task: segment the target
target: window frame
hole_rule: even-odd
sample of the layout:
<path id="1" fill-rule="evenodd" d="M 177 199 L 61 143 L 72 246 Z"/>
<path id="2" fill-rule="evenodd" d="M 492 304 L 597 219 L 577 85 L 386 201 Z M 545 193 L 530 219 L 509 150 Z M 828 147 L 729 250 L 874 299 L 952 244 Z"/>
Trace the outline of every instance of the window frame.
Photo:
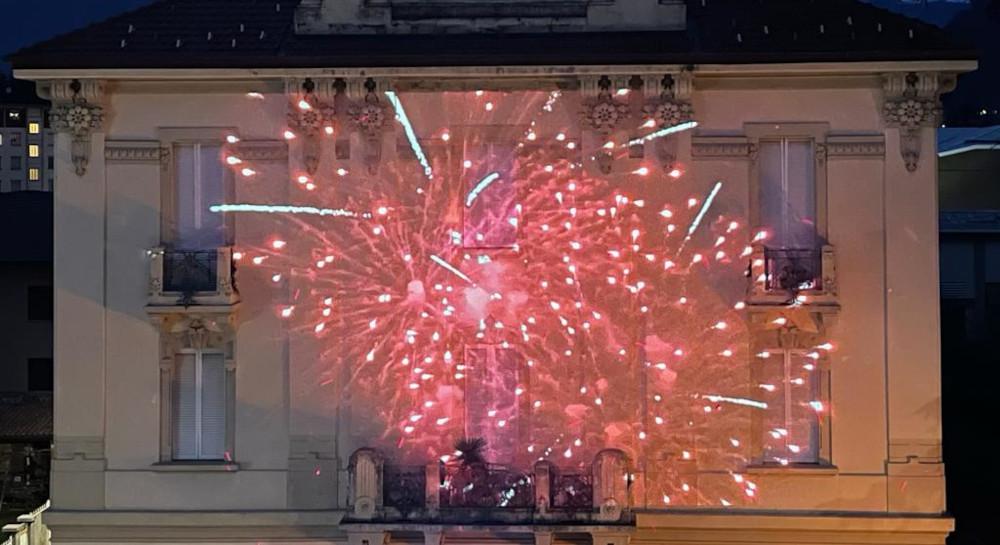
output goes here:
<path id="1" fill-rule="evenodd" d="M 228 135 L 240 136 L 234 128 L 217 127 L 219 128 L 160 128 L 157 133 L 161 149 L 169 150 L 169 157 L 161 163 L 161 184 L 160 237 L 162 245 L 169 247 L 177 240 L 177 204 L 176 200 L 178 180 L 176 170 L 176 151 L 178 147 L 195 144 L 217 146 L 226 149 Z M 223 164 L 224 180 L 223 192 L 227 200 L 233 200 L 235 192 L 235 175 L 228 165 Z M 232 246 L 234 238 L 234 221 L 231 215 L 226 215 L 224 222 L 224 246 Z"/>
<path id="2" fill-rule="evenodd" d="M 749 180 L 749 212 L 750 222 L 756 230 L 766 226 L 761 225 L 761 204 L 760 200 L 761 182 L 760 164 L 755 154 L 762 143 L 786 140 L 808 140 L 812 142 L 814 166 L 814 187 L 816 219 L 816 250 L 820 250 L 828 238 L 828 208 L 826 150 L 827 137 L 830 131 L 828 122 L 754 122 L 744 124 L 744 132 L 750 146 L 752 159 Z"/>
<path id="3" fill-rule="evenodd" d="M 158 466 L 169 465 L 223 465 L 236 470 L 238 466 L 235 461 L 235 435 L 236 365 L 233 356 L 234 351 L 231 333 L 210 333 L 199 330 L 191 329 L 178 333 L 167 333 L 161 329 L 160 392 L 160 449 Z M 225 409 L 224 459 L 185 459 L 175 458 L 174 448 L 176 423 L 174 419 L 174 386 L 179 363 L 178 355 L 199 352 L 223 355 L 225 377 L 224 381 Z"/>
<path id="4" fill-rule="evenodd" d="M 203 451 L 202 443 L 203 435 L 203 419 L 202 409 L 204 393 L 203 376 L 203 366 L 204 358 L 209 355 L 221 356 L 225 365 L 225 352 L 217 349 L 186 348 L 178 351 L 175 357 L 174 372 L 171 384 L 171 404 L 173 405 L 174 400 L 177 393 L 175 389 L 176 381 L 176 375 L 180 356 L 194 355 L 195 397 L 194 438 L 196 455 L 190 458 L 180 458 L 176 452 L 176 441 L 179 434 L 178 423 L 175 419 L 172 406 L 170 433 L 172 438 L 171 461 L 176 462 L 225 462 L 225 449 L 227 430 L 224 428 L 222 440 L 224 447 L 223 458 L 207 457 Z M 224 405 L 228 406 L 229 394 L 224 380 L 223 387 Z"/>
<path id="5" fill-rule="evenodd" d="M 770 358 L 779 357 L 783 359 L 782 381 L 787 385 L 791 378 L 790 367 L 793 354 L 803 357 L 812 352 L 819 353 L 819 358 L 814 360 L 816 368 L 813 372 L 818 383 L 819 398 L 813 400 L 823 403 L 824 408 L 816 417 L 816 437 L 818 442 L 814 461 L 800 461 L 783 464 L 773 459 L 766 458 L 764 454 L 765 435 L 771 431 L 765 428 L 766 416 L 763 411 L 754 411 L 751 423 L 752 453 L 752 467 L 769 468 L 832 468 L 831 427 L 830 413 L 831 395 L 831 375 L 829 363 L 829 356 L 820 350 L 797 347 L 772 347 L 758 350 L 754 353 L 768 352 Z M 762 365 L 754 364 L 751 371 L 752 386 L 756 390 L 766 379 Z M 789 421 L 787 386 L 784 386 L 786 404 L 783 409 L 785 423 Z"/>

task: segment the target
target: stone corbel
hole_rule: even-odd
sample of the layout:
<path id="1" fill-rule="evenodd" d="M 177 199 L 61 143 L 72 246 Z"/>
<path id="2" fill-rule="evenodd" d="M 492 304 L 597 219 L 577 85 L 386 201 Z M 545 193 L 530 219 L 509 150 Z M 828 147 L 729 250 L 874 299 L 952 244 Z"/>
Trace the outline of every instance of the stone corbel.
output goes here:
<path id="1" fill-rule="evenodd" d="M 627 80 L 623 78 L 611 78 L 607 76 L 590 76 L 581 79 L 581 92 L 584 98 L 583 107 L 580 115 L 583 128 L 605 138 L 622 126 L 624 122 L 629 116 L 629 108 L 626 102 L 617 99 L 615 95 L 618 88 L 627 88 Z M 610 152 L 602 148 L 595 157 L 600 171 L 604 174 L 610 174 L 612 169 L 613 157 Z"/>
<path id="2" fill-rule="evenodd" d="M 106 113 L 103 103 L 106 97 L 105 82 L 98 80 L 60 80 L 39 85 L 39 96 L 52 101 L 53 105 L 49 113 L 50 124 L 55 131 L 69 134 L 72 138 L 71 157 L 76 175 L 81 177 L 86 174 L 91 154 L 91 137 L 94 132 L 103 132 Z"/>
<path id="3" fill-rule="evenodd" d="M 346 93 L 351 105 L 348 109 L 348 115 L 352 129 L 361 137 L 364 149 L 363 158 L 370 174 L 377 173 L 382 157 L 383 135 L 392 117 L 389 104 L 384 93 L 389 90 L 387 81 L 383 79 L 369 78 L 353 78 L 346 81 Z"/>
<path id="4" fill-rule="evenodd" d="M 336 92 L 335 80 L 331 78 L 314 79 L 310 78 L 301 79 L 292 78 L 285 81 L 286 93 L 290 100 L 287 118 L 288 126 L 296 138 L 301 138 L 302 162 L 308 174 L 313 175 L 318 171 L 322 153 L 322 145 L 321 138 L 324 131 L 335 130 L 336 118 L 336 110 L 334 103 Z"/>
<path id="5" fill-rule="evenodd" d="M 900 149 L 907 171 L 914 172 L 918 167 L 921 153 L 923 128 L 936 128 L 940 122 L 941 112 L 940 95 L 954 89 L 956 76 L 948 74 L 911 72 L 904 74 L 888 74 L 883 79 L 884 93 L 883 116 L 887 127 L 899 129 L 900 135 Z"/>

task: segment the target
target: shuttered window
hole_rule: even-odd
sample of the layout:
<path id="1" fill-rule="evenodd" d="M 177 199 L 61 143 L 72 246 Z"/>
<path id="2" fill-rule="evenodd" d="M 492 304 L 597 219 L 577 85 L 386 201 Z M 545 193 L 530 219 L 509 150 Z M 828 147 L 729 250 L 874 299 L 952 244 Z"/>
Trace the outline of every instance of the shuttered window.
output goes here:
<path id="1" fill-rule="evenodd" d="M 177 354 L 172 392 L 173 456 L 174 460 L 223 460 L 225 456 L 226 418 L 226 378 L 225 359 L 223 353 L 204 351 L 190 351 Z"/>

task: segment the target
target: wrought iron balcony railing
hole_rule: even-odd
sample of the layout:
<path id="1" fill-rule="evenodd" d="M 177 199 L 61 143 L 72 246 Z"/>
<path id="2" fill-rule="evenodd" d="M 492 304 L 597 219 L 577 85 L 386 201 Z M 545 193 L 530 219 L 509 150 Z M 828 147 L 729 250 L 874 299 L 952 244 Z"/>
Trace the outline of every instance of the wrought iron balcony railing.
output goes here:
<path id="1" fill-rule="evenodd" d="M 749 269 L 751 284 L 749 292 L 750 302 L 768 302 L 777 303 L 788 302 L 803 294 L 815 302 L 833 301 L 836 295 L 836 276 L 835 255 L 833 247 L 828 245 L 815 249 L 774 249 L 758 245 L 753 247 Z"/>
<path id="2" fill-rule="evenodd" d="M 150 263 L 150 306 L 220 306 L 231 305 L 238 301 L 238 294 L 235 287 L 234 278 L 235 274 L 233 252 L 229 246 L 216 249 L 206 250 L 177 250 L 166 248 L 157 248 L 149 251 Z"/>
<path id="3" fill-rule="evenodd" d="M 551 462 L 539 461 L 528 471 L 492 464 L 445 464 L 436 462 L 423 466 L 397 466 L 385 463 L 380 454 L 372 449 L 361 449 L 352 456 L 350 467 L 352 518 L 360 520 L 402 521 L 407 520 L 449 520 L 507 522 L 531 520 L 590 522 L 617 522 L 627 515 L 630 504 L 629 472 L 624 454 L 615 450 L 606 450 L 598 454 L 589 472 L 561 473 Z"/>

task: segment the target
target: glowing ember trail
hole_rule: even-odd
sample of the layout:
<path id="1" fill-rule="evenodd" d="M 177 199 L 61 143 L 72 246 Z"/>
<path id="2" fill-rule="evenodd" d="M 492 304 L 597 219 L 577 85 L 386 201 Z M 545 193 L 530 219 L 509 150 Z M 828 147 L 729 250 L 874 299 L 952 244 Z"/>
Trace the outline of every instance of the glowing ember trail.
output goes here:
<path id="1" fill-rule="evenodd" d="M 349 218 L 366 217 L 370 217 L 370 214 L 361 214 L 348 210 L 342 209 L 320 208 L 309 206 L 281 205 L 241 204 L 224 204 L 210 206 L 210 211 L 217 213 L 234 213 L 238 212 L 249 213 L 257 213 L 322 216 L 343 217 Z"/>

